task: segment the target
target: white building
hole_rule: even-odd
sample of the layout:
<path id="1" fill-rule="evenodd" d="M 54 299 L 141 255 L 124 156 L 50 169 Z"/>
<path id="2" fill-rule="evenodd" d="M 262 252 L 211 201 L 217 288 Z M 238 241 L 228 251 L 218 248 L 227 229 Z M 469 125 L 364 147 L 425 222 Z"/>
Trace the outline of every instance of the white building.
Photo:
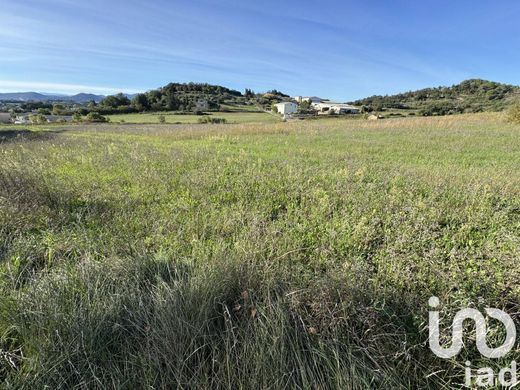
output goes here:
<path id="1" fill-rule="evenodd" d="M 320 114 L 328 114 L 332 113 L 337 114 L 355 114 L 359 113 L 359 109 L 353 106 L 346 104 L 342 103 L 328 102 L 321 102 L 317 103 L 312 103 L 312 107 Z"/>
<path id="2" fill-rule="evenodd" d="M 279 114 L 285 115 L 295 114 L 298 110 L 298 106 L 296 103 L 290 102 L 282 102 L 275 105 Z"/>
<path id="3" fill-rule="evenodd" d="M 19 115 L 15 117 L 14 124 L 29 124 L 30 122 L 29 117 L 26 115 Z"/>

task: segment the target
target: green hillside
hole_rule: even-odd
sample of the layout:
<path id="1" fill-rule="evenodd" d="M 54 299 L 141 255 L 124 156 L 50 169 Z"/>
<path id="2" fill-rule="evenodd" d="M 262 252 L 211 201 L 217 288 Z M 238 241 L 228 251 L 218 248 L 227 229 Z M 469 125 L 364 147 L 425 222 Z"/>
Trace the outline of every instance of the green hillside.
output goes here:
<path id="1" fill-rule="evenodd" d="M 352 102 L 355 105 L 363 106 L 366 111 L 405 110 L 413 110 L 421 115 L 442 115 L 458 113 L 465 113 L 491 111 L 501 111 L 520 95 L 520 87 L 512 85 L 477 79 L 471 79 L 449 87 L 443 87 L 429 88 L 392 95 L 378 96 L 373 96 Z"/>
<path id="2" fill-rule="evenodd" d="M 171 83 L 156 90 L 152 90 L 144 94 L 139 94 L 134 97 L 132 104 L 138 111 L 146 111 L 151 110 L 155 111 L 168 110 L 193 110 L 198 99 L 203 99 L 207 101 L 211 109 L 218 109 L 220 103 L 241 98 L 242 94 L 238 91 L 232 90 L 225 87 L 207 84 L 197 83 Z"/>
<path id="3" fill-rule="evenodd" d="M 100 105 L 91 109 L 104 114 L 118 114 L 139 112 L 178 111 L 182 112 L 203 111 L 260 111 L 271 107 L 271 103 L 276 103 L 288 98 L 289 96 L 277 90 L 273 90 L 262 93 L 254 93 L 251 89 L 246 89 L 245 94 L 222 86 L 203 83 L 191 83 L 171 83 L 163 87 L 133 96 L 132 101 L 122 94 L 107 96 Z M 207 108 L 201 109 L 196 106 L 198 101 L 206 101 L 208 104 Z"/>

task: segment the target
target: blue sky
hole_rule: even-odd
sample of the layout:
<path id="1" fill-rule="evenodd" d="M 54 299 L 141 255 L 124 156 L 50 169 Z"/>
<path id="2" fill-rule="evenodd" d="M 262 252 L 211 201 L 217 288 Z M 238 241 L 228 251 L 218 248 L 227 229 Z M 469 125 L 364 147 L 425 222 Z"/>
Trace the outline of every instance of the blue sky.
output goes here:
<path id="1" fill-rule="evenodd" d="M 389 94 L 423 87 L 453 84 L 468 78 L 483 78 L 520 85 L 520 41 L 518 30 L 520 1 L 420 1 L 416 0 L 372 1 L 305 1 L 187 0 L 183 1 L 149 0 L 2 0 L 0 10 L 0 91 L 34 91 L 72 94 L 78 92 L 108 93 L 145 91 L 172 82 L 208 82 L 242 90 L 249 87 L 258 92 L 276 88 L 292 95 L 316 95 L 345 101 L 374 94 Z"/>

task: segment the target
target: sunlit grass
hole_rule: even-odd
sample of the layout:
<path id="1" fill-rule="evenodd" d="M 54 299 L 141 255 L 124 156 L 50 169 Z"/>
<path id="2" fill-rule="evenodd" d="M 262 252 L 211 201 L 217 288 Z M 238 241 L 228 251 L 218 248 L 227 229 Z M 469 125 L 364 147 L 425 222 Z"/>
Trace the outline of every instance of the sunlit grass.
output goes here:
<path id="1" fill-rule="evenodd" d="M 84 125 L 47 128 L 45 137 L 13 137 L 0 144 L 0 376 L 7 388 L 151 388 L 460 388 L 465 360 L 489 365 L 470 347 L 451 363 L 436 358 L 427 347 L 427 300 L 432 294 L 440 297 L 448 314 L 464 305 L 502 307 L 514 316 L 519 311 L 520 197 L 520 127 L 506 123 L 496 113 L 435 118 L 394 119 L 374 122 L 342 119 L 280 123 L 220 125 Z M 520 360 L 520 350 L 515 349 L 508 358 Z"/>
<path id="2" fill-rule="evenodd" d="M 141 123 L 146 124 L 156 124 L 160 123 L 160 116 L 164 116 L 165 120 L 165 123 L 174 124 L 184 124 L 197 123 L 202 116 L 198 115 L 167 113 L 156 113 L 123 114 L 119 115 L 116 114 L 107 116 L 111 122 Z M 226 119 L 227 123 L 271 123 L 281 121 L 281 117 L 264 112 L 256 112 L 242 111 L 240 112 L 214 112 L 205 114 L 213 117 Z"/>

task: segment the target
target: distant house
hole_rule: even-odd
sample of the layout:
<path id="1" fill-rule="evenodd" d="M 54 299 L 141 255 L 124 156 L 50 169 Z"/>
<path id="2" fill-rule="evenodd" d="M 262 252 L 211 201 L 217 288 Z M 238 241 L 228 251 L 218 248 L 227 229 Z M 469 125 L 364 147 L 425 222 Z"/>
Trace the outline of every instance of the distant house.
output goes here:
<path id="1" fill-rule="evenodd" d="M 7 124 L 12 123 L 11 116 L 9 113 L 0 113 L 0 124 Z"/>
<path id="2" fill-rule="evenodd" d="M 14 124 L 29 124 L 30 122 L 29 116 L 27 115 L 17 115 L 14 120 Z"/>
<path id="3" fill-rule="evenodd" d="M 312 103 L 312 107 L 320 114 L 333 114 L 331 113 L 338 114 L 355 114 L 359 113 L 359 109 L 353 106 L 346 104 L 342 103 L 330 102 L 321 102 L 317 103 Z"/>
<path id="4" fill-rule="evenodd" d="M 292 102 L 282 102 L 275 105 L 279 114 L 284 115 L 288 115 L 296 113 L 298 110 L 298 106 L 296 103 Z"/>
<path id="5" fill-rule="evenodd" d="M 205 111 L 209 109 L 209 104 L 207 100 L 203 99 L 198 99 L 195 103 L 195 109 L 199 111 Z"/>

